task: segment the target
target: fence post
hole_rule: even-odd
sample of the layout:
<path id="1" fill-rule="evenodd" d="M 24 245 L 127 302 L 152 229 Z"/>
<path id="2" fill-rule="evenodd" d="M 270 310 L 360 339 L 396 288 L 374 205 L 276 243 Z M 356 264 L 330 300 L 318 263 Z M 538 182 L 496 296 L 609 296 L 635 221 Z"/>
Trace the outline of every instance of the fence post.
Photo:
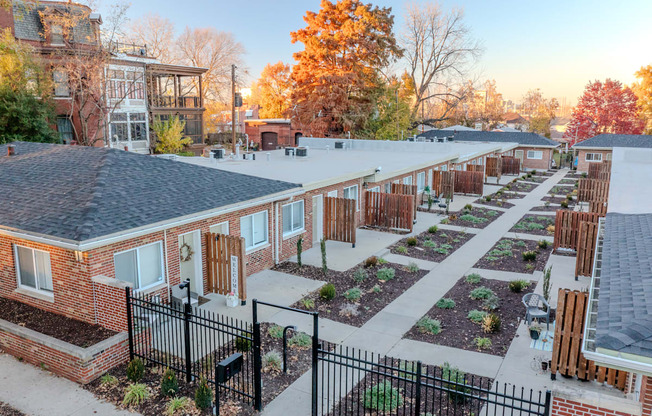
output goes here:
<path id="1" fill-rule="evenodd" d="M 312 351 L 312 416 L 318 416 L 318 352 L 319 348 L 318 319 L 318 314 L 316 311 L 313 315 L 313 328 Z"/>
<path id="2" fill-rule="evenodd" d="M 185 362 L 186 382 L 190 383 L 192 379 L 192 368 L 191 355 L 190 332 L 191 306 L 190 302 L 190 298 L 188 298 L 187 303 L 184 304 L 184 333 L 185 355 Z"/>
<path id="3" fill-rule="evenodd" d="M 552 398 L 551 391 L 547 389 L 545 397 L 544 411 L 544 415 L 547 416 L 551 414 L 551 404 Z"/>
<path id="4" fill-rule="evenodd" d="M 134 359 L 133 333 L 132 324 L 132 307 L 131 298 L 130 287 L 126 287 L 125 290 L 126 295 L 127 319 L 128 331 L 129 351 L 130 361 Z"/>
<path id="5" fill-rule="evenodd" d="M 262 383 L 261 368 L 262 364 L 261 355 L 261 344 L 260 323 L 258 322 L 257 309 L 258 308 L 257 299 L 253 299 L 252 303 L 253 315 L 253 345 L 254 377 L 254 409 L 258 411 L 262 411 Z"/>
<path id="6" fill-rule="evenodd" d="M 418 360 L 416 364 L 417 366 L 416 370 L 415 403 L 415 410 L 414 415 L 421 415 L 421 395 L 422 379 L 421 381 L 422 375 L 422 362 Z"/>

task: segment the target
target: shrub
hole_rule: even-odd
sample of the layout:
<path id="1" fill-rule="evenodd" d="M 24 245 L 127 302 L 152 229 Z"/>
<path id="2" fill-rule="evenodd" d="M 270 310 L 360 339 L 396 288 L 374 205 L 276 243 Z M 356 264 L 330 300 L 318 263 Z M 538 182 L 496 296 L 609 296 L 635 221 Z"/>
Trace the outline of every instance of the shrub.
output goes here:
<path id="1" fill-rule="evenodd" d="M 414 237 L 410 237 L 406 239 L 406 244 L 409 246 L 416 246 L 417 244 L 417 239 Z"/>
<path id="2" fill-rule="evenodd" d="M 473 208 L 474 207 L 470 204 L 466 204 L 464 207 L 465 210 L 471 211 Z"/>
<path id="3" fill-rule="evenodd" d="M 498 212 L 494 210 L 490 210 L 486 212 L 487 215 L 493 217 L 498 215 Z"/>
<path id="4" fill-rule="evenodd" d="M 406 267 L 406 270 L 411 273 L 415 273 L 419 271 L 420 270 L 419 266 L 415 263 L 414 262 L 410 262 Z"/>
<path id="5" fill-rule="evenodd" d="M 303 239 L 301 236 L 297 241 L 297 263 L 300 268 L 302 265 L 302 247 Z"/>
<path id="6" fill-rule="evenodd" d="M 526 243 L 522 240 L 519 240 L 514 243 L 514 245 L 517 247 L 526 247 Z"/>
<path id="7" fill-rule="evenodd" d="M 361 267 L 359 267 L 353 274 L 353 279 L 356 283 L 360 283 L 367 279 L 368 275 L 368 273 Z"/>
<path id="8" fill-rule="evenodd" d="M 385 264 L 390 263 L 387 260 L 381 257 L 379 258 L 378 259 L 378 264 Z"/>
<path id="9" fill-rule="evenodd" d="M 282 358 L 280 354 L 276 351 L 270 351 L 263 355 L 262 360 L 262 366 L 264 371 L 272 373 L 277 373 L 282 371 Z"/>
<path id="10" fill-rule="evenodd" d="M 566 195 L 567 200 L 572 201 L 573 199 L 573 195 L 569 194 Z"/>
<path id="11" fill-rule="evenodd" d="M 411 361 L 402 361 L 398 364 L 398 368 L 404 371 L 398 371 L 398 376 L 412 381 L 416 380 L 417 364 Z"/>
<path id="12" fill-rule="evenodd" d="M 544 270 L 543 281 L 542 286 L 543 296 L 546 301 L 549 301 L 550 297 L 550 293 L 552 285 L 550 281 L 551 277 L 551 274 L 552 266 L 550 266 Z"/>
<path id="13" fill-rule="evenodd" d="M 434 225 L 428 228 L 428 232 L 432 234 L 434 234 L 438 232 L 438 226 Z"/>
<path id="14" fill-rule="evenodd" d="M 416 324 L 418 330 L 423 333 L 429 333 L 435 335 L 439 334 L 441 331 L 441 321 L 433 319 L 427 316 L 423 316 Z"/>
<path id="15" fill-rule="evenodd" d="M 396 249 L 396 251 L 400 254 L 407 254 L 408 252 L 408 251 L 407 247 L 403 246 L 398 246 Z"/>
<path id="16" fill-rule="evenodd" d="M 586 178 L 587 177 L 587 173 L 586 172 L 582 172 L 582 178 Z"/>
<path id="17" fill-rule="evenodd" d="M 272 338 L 281 339 L 283 336 L 283 327 L 282 327 L 278 325 L 273 325 L 268 328 L 268 333 Z"/>
<path id="18" fill-rule="evenodd" d="M 480 283 L 482 278 L 479 274 L 475 273 L 473 273 L 466 276 L 465 280 L 467 283 L 476 284 Z"/>
<path id="19" fill-rule="evenodd" d="M 386 412 L 390 412 L 403 405 L 404 400 L 398 389 L 393 387 L 389 381 L 385 381 L 365 390 L 363 394 L 363 404 L 365 408 Z"/>
<path id="20" fill-rule="evenodd" d="M 495 295 L 493 291 L 486 287 L 482 286 L 472 290 L 470 294 L 470 298 L 476 300 L 489 298 L 491 295 Z"/>
<path id="21" fill-rule="evenodd" d="M 529 287 L 530 283 L 529 281 L 523 279 L 519 279 L 517 280 L 513 280 L 509 282 L 508 286 L 510 291 L 514 292 L 515 293 L 521 293 L 523 289 L 525 289 Z"/>
<path id="22" fill-rule="evenodd" d="M 492 344 L 492 342 L 489 338 L 481 337 L 477 337 L 474 339 L 474 343 L 478 350 L 483 350 L 491 348 Z"/>
<path id="23" fill-rule="evenodd" d="M 483 223 L 489 221 L 485 218 L 477 217 L 473 215 L 469 214 L 465 214 L 465 215 L 460 216 L 460 220 L 463 221 L 470 222 L 474 224 L 478 224 Z"/>
<path id="24" fill-rule="evenodd" d="M 380 285 L 377 284 L 373 286 L 372 291 L 374 293 L 378 293 L 382 292 L 382 287 L 381 289 Z"/>
<path id="25" fill-rule="evenodd" d="M 300 332 L 291 337 L 288 341 L 288 345 L 296 347 L 301 349 L 310 347 L 312 344 L 312 340 L 311 336 L 310 336 L 305 333 Z"/>
<path id="26" fill-rule="evenodd" d="M 326 246 L 326 240 L 322 238 L 320 242 L 321 255 L 322 265 L 322 271 L 324 275 L 326 275 L 328 271 L 327 261 Z"/>
<path id="27" fill-rule="evenodd" d="M 349 289 L 345 292 L 343 296 L 349 301 L 354 302 L 356 302 L 361 298 L 362 294 L 362 290 L 359 288 L 355 287 L 350 289 Z"/>
<path id="28" fill-rule="evenodd" d="M 423 242 L 423 246 L 427 248 L 432 248 L 436 247 L 436 243 L 429 239 L 427 239 Z"/>
<path id="29" fill-rule="evenodd" d="M 532 261 L 536 260 L 537 253 L 534 251 L 530 250 L 522 253 L 522 257 L 524 261 Z"/>
<path id="30" fill-rule="evenodd" d="M 167 416 L 173 416 L 178 413 L 187 414 L 189 403 L 189 399 L 186 397 L 176 397 L 171 399 L 167 406 L 166 411 Z"/>
<path id="31" fill-rule="evenodd" d="M 114 376 L 108 373 L 106 373 L 101 377 L 100 381 L 101 385 L 110 387 L 115 385 L 118 383 L 118 379 Z"/>
<path id="32" fill-rule="evenodd" d="M 305 309 L 312 309 L 315 307 L 315 303 L 313 299 L 307 298 L 305 298 L 301 300 L 301 301 Z"/>
<path id="33" fill-rule="evenodd" d="M 336 295 L 336 291 L 335 286 L 331 283 L 326 283 L 320 290 L 320 297 L 325 300 L 328 301 L 332 300 Z"/>
<path id="34" fill-rule="evenodd" d="M 539 240 L 537 244 L 538 247 L 542 249 L 546 249 L 549 247 L 550 243 L 549 241 L 545 240 Z"/>
<path id="35" fill-rule="evenodd" d="M 378 264 L 378 257 L 374 256 L 371 256 L 365 260 L 364 265 L 365 268 L 374 267 Z"/>
<path id="36" fill-rule="evenodd" d="M 239 333 L 241 335 L 236 337 L 235 342 L 235 347 L 236 351 L 241 352 L 247 352 L 251 350 L 252 346 L 252 342 L 251 340 L 247 338 L 247 334 L 243 332 Z"/>
<path id="37" fill-rule="evenodd" d="M 130 384 L 125 390 L 125 394 L 123 400 L 123 405 L 128 406 L 132 405 L 137 406 L 143 403 L 149 396 L 149 392 L 147 386 L 144 384 L 138 383 Z"/>
<path id="38" fill-rule="evenodd" d="M 453 299 L 447 298 L 442 298 L 436 303 L 436 307 L 443 309 L 452 309 L 455 307 L 455 303 Z"/>
<path id="39" fill-rule="evenodd" d="M 562 200 L 560 204 L 562 208 L 568 208 L 569 205 L 567 201 L 564 200 L 563 202 Z"/>
<path id="40" fill-rule="evenodd" d="M 531 171 L 532 175 L 536 175 L 537 173 L 537 171 L 535 170 L 533 170 Z"/>
<path id="41" fill-rule="evenodd" d="M 466 401 L 467 394 L 471 391 L 469 387 L 466 386 L 466 380 L 465 373 L 461 371 L 456 367 L 453 367 L 446 361 L 442 367 L 442 379 L 446 380 L 450 383 L 443 383 L 444 387 L 449 390 L 448 393 L 450 400 L 456 403 L 460 404 Z"/>
<path id="42" fill-rule="evenodd" d="M 143 361 L 137 357 L 129 362 L 126 371 L 128 380 L 132 382 L 137 383 L 143 379 L 145 369 Z"/>
<path id="43" fill-rule="evenodd" d="M 213 397 L 213 393 L 207 382 L 206 378 L 201 377 L 196 390 L 195 391 L 195 401 L 196 407 L 202 410 L 207 409 L 212 406 Z"/>
<path id="44" fill-rule="evenodd" d="M 485 200 L 486 202 L 490 202 L 492 198 L 490 195 L 486 195 L 488 196 L 485 196 Z"/>
<path id="45" fill-rule="evenodd" d="M 160 387 L 161 389 L 161 394 L 165 396 L 173 396 L 177 394 L 179 390 L 179 387 L 177 378 L 176 373 L 172 370 L 168 368 L 165 371 L 161 379 Z"/>
<path id="46" fill-rule="evenodd" d="M 546 229 L 547 232 L 551 234 L 554 234 L 555 230 L 555 226 L 553 225 L 549 225 Z"/>
<path id="47" fill-rule="evenodd" d="M 532 271 L 535 267 L 535 265 L 531 263 L 527 263 L 525 266 L 525 269 L 528 271 Z"/>
<path id="48" fill-rule="evenodd" d="M 393 268 L 383 267 L 377 271 L 377 278 L 382 281 L 388 281 L 394 278 L 395 276 L 395 271 Z"/>
<path id="49" fill-rule="evenodd" d="M 482 323 L 482 330 L 486 333 L 495 333 L 499 331 L 501 327 L 501 319 L 495 314 L 491 313 L 483 318 Z"/>
<path id="50" fill-rule="evenodd" d="M 482 308 L 486 310 L 495 310 L 499 308 L 500 304 L 500 300 L 498 296 L 494 294 L 492 294 L 487 298 L 483 301 Z"/>
<path id="51" fill-rule="evenodd" d="M 434 250 L 433 251 L 438 254 L 448 255 L 447 254 L 449 253 L 447 249 L 443 247 L 437 247 L 439 248 L 434 248 Z"/>
<path id="52" fill-rule="evenodd" d="M 484 318 L 484 317 L 488 315 L 487 312 L 483 311 L 475 310 L 471 310 L 467 315 L 468 319 L 475 323 L 481 323 Z"/>

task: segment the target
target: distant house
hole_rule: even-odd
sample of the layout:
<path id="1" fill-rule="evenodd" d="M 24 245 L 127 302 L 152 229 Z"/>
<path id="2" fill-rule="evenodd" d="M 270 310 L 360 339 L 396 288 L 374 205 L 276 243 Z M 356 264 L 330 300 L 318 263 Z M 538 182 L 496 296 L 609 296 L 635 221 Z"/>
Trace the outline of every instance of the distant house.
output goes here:
<path id="1" fill-rule="evenodd" d="M 253 143 L 257 143 L 260 150 L 274 150 L 278 148 L 297 146 L 298 139 L 303 136 L 302 130 L 293 124 L 291 119 L 244 119 L 245 127 L 245 133 L 249 136 L 249 140 Z"/>
<path id="2" fill-rule="evenodd" d="M 577 171 L 587 172 L 589 164 L 604 161 L 608 161 L 612 159 L 612 152 L 615 147 L 634 148 L 652 148 L 652 135 L 635 135 L 613 134 L 600 134 L 571 146 L 576 151 L 578 160 Z"/>
<path id="3" fill-rule="evenodd" d="M 526 131 L 529 124 L 528 120 L 523 117 L 519 114 L 514 112 L 509 112 L 504 114 L 503 120 L 504 124 L 508 127 L 521 131 Z"/>

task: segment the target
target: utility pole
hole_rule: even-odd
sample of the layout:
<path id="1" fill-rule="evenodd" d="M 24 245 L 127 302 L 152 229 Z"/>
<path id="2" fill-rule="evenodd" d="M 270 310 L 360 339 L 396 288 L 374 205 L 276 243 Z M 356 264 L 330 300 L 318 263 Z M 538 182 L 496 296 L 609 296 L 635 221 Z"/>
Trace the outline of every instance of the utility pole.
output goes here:
<path id="1" fill-rule="evenodd" d="M 235 74 L 236 65 L 232 64 L 231 68 L 232 76 L 232 151 L 235 156 L 236 150 L 236 114 L 235 97 L 236 93 Z"/>

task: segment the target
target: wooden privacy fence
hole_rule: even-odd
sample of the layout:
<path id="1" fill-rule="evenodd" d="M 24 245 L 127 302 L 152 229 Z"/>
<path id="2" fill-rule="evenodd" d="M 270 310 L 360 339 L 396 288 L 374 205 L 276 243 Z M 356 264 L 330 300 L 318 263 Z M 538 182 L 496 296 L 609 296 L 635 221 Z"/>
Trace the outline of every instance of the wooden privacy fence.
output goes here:
<path id="1" fill-rule="evenodd" d="M 502 174 L 513 175 L 520 175 L 520 159 L 514 157 L 502 156 L 502 166 L 501 168 Z"/>
<path id="2" fill-rule="evenodd" d="M 553 376 L 558 372 L 565 376 L 576 376 L 581 380 L 595 380 L 600 383 L 606 383 L 624 391 L 629 373 L 597 365 L 593 361 L 587 360 L 581 352 L 588 299 L 588 293 L 563 289 L 559 289 L 558 304 L 556 315 L 551 371 Z"/>
<path id="3" fill-rule="evenodd" d="M 593 163 L 589 164 L 588 178 L 593 179 L 604 180 L 609 181 L 611 172 L 611 161 L 604 161 L 600 163 Z"/>
<path id="4" fill-rule="evenodd" d="M 579 225 L 575 276 L 592 276 L 593 266 L 595 254 L 595 249 L 599 226 L 598 222 L 593 222 L 581 221 Z"/>
<path id="5" fill-rule="evenodd" d="M 416 216 L 417 210 L 416 211 L 418 193 L 416 185 L 412 185 L 400 184 L 392 183 L 391 188 L 391 192 L 396 194 L 411 195 L 414 197 L 414 207 L 413 211 L 414 215 L 414 220 L 416 220 Z"/>
<path id="6" fill-rule="evenodd" d="M 329 197 L 324 197 L 324 239 L 351 243 L 355 248 L 356 238 L 356 200 L 352 199 Z"/>
<path id="7" fill-rule="evenodd" d="M 502 172 L 502 157 L 486 157 L 486 177 L 496 177 L 500 179 Z"/>
<path id="8" fill-rule="evenodd" d="M 432 190 L 436 196 L 446 199 L 447 198 L 453 200 L 455 177 L 455 171 L 440 171 L 434 170 L 433 173 Z"/>
<path id="9" fill-rule="evenodd" d="M 609 193 L 609 181 L 605 180 L 583 178 L 579 179 L 578 188 L 578 202 L 604 201 L 607 201 Z"/>
<path id="10" fill-rule="evenodd" d="M 455 176 L 454 191 L 457 193 L 482 195 L 483 191 L 484 181 L 484 175 L 482 172 L 464 171 L 456 171 Z"/>
<path id="11" fill-rule="evenodd" d="M 385 228 L 407 230 L 412 231 L 414 222 L 413 219 L 415 208 L 413 195 L 393 193 L 385 193 L 366 191 L 365 196 L 366 205 L 365 208 L 365 224 L 369 226 L 375 226 Z"/>
<path id="12" fill-rule="evenodd" d="M 555 222 L 554 241 L 554 249 L 562 248 L 574 250 L 577 250 L 579 231 L 580 222 L 592 222 L 597 223 L 600 215 L 593 213 L 580 212 L 567 210 L 557 210 Z"/>
<path id="13" fill-rule="evenodd" d="M 606 201 L 590 201 L 589 204 L 589 212 L 591 213 L 595 213 L 602 217 L 606 216 L 608 205 Z"/>
<path id="14" fill-rule="evenodd" d="M 246 300 L 246 280 L 245 241 L 243 237 L 231 236 L 222 234 L 209 233 L 205 234 L 206 244 L 206 257 L 208 284 L 208 290 L 211 292 L 225 295 L 231 292 L 238 294 L 239 300 Z"/>

